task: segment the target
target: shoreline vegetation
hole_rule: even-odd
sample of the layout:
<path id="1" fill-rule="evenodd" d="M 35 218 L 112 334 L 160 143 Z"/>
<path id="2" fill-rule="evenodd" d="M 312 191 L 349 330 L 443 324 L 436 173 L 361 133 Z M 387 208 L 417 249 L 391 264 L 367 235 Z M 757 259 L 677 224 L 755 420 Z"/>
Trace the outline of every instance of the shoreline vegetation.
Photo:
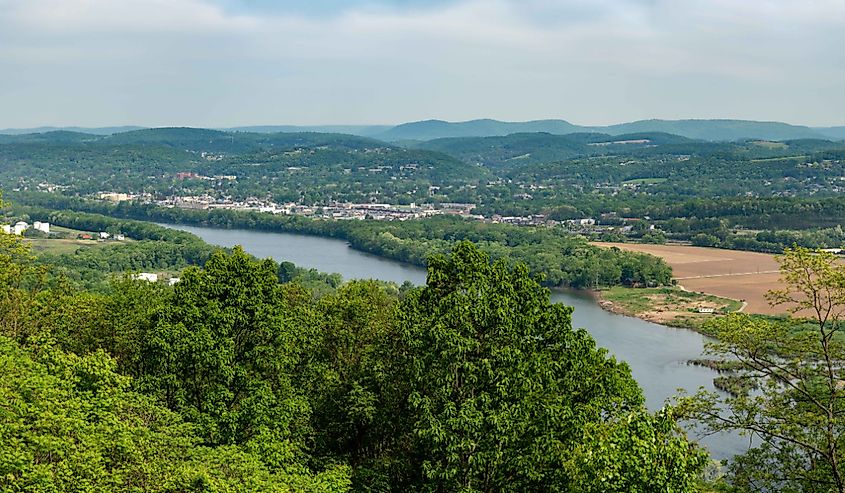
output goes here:
<path id="1" fill-rule="evenodd" d="M 426 259 L 433 255 L 447 253 L 456 241 L 465 239 L 474 242 L 494 259 L 505 258 L 526 264 L 533 275 L 542 275 L 542 285 L 549 287 L 587 288 L 620 285 L 645 286 L 667 285 L 671 282 L 672 272 L 667 263 L 655 256 L 636 252 L 600 248 L 589 244 L 584 238 L 561 229 L 472 222 L 455 217 L 438 216 L 431 218 L 398 222 L 321 220 L 248 211 L 216 210 L 212 211 L 166 208 L 136 203 L 112 204 L 49 194 L 20 194 L 11 198 L 18 206 L 16 212 L 52 218 L 51 222 L 60 224 L 61 215 L 82 213 L 97 214 L 116 218 L 232 229 L 242 229 L 314 235 L 346 240 L 356 250 L 424 267 Z"/>
<path id="2" fill-rule="evenodd" d="M 632 317 L 666 326 L 693 330 L 712 337 L 712 333 L 703 326 L 712 319 L 732 313 L 740 312 L 743 306 L 741 301 L 708 294 L 688 291 L 678 286 L 668 286 L 653 288 L 627 288 L 618 286 L 599 290 L 588 290 L 592 297 L 601 308 L 612 313 Z"/>
<path id="3" fill-rule="evenodd" d="M 397 223 L 317 220 L 238 211 L 210 211 L 173 209 L 126 203 L 118 205 L 50 194 L 24 194 L 16 197 L 12 213 L 47 219 L 60 226 L 82 228 L 93 221 L 95 228 L 114 230 L 136 222 L 153 226 L 152 221 L 227 229 L 242 229 L 312 235 L 346 240 L 351 248 L 385 258 L 424 267 L 428 255 L 447 252 L 453 242 L 441 238 L 451 234 L 453 239 L 469 239 L 479 244 L 495 258 L 509 256 L 512 260 L 526 263 L 533 274 L 542 274 L 546 287 L 581 290 L 590 293 L 603 310 L 663 325 L 693 330 L 708 336 L 714 335 L 704 327 L 706 321 L 744 309 L 743 301 L 689 290 L 669 285 L 673 276 L 671 259 L 664 259 L 650 251 L 629 251 L 592 244 L 574 235 L 558 234 L 547 229 L 505 225 L 489 225 L 444 218 Z M 590 266 L 590 254 L 597 252 L 627 256 L 628 265 L 613 265 L 614 256 L 605 267 L 625 272 L 613 272 L 608 279 L 601 264 Z M 579 264 L 567 270 L 553 267 L 546 249 L 562 247 L 561 257 L 585 257 L 583 247 L 589 248 L 586 259 L 579 258 Z M 532 250 L 530 242 L 562 239 L 572 242 L 564 245 L 546 245 L 538 251 L 536 244 Z M 200 254 L 192 254 L 183 264 L 192 264 L 208 256 L 210 245 L 205 245 Z M 624 277 L 636 287 L 607 284 Z M 440 229 L 438 238 L 432 237 L 432 226 Z M 545 261 L 528 261 L 533 255 Z M 132 264 L 135 270 L 143 268 L 143 264 Z M 591 281 L 607 283 L 591 287 Z M 550 237 L 532 237 L 531 233 Z M 560 283 L 565 278 L 570 284 Z M 654 245 L 641 245 L 648 249 Z M 558 283 L 549 282 L 550 277 Z"/>
<path id="4" fill-rule="evenodd" d="M 447 251 L 453 242 L 442 238 L 467 239 L 478 243 L 494 257 L 506 257 L 526 263 L 534 274 L 542 274 L 546 287 L 567 288 L 591 292 L 599 306 L 608 311 L 664 325 L 694 330 L 710 335 L 702 327 L 703 323 L 719 315 L 740 311 L 742 301 L 684 290 L 676 286 L 669 286 L 672 276 L 671 264 L 650 252 L 629 252 L 592 245 L 574 235 L 558 234 L 547 229 L 502 225 L 488 225 L 445 218 L 399 223 L 376 223 L 362 224 L 358 222 L 314 220 L 249 212 L 169 209 L 132 204 L 118 205 L 46 194 L 27 194 L 16 198 L 12 213 L 47 219 L 60 226 L 83 228 L 93 221 L 92 227 L 112 230 L 131 221 L 146 223 L 153 221 L 228 229 L 243 229 L 313 235 L 346 240 L 353 249 L 424 267 L 426 256 Z M 550 259 L 549 251 L 560 247 L 560 258 Z M 638 288 L 611 284 L 624 279 Z M 555 261 L 577 263 L 567 267 L 554 265 Z M 204 258 L 209 253 L 204 252 L 190 260 Z M 609 257 L 594 257 L 598 251 Z M 543 260 L 528 261 L 532 256 Z"/>

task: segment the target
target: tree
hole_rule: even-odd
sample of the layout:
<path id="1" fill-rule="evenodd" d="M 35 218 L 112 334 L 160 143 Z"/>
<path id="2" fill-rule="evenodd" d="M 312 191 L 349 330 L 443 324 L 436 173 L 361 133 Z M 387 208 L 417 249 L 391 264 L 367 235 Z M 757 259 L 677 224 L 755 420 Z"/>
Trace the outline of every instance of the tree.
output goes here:
<path id="1" fill-rule="evenodd" d="M 30 319 L 33 308 L 38 305 L 38 294 L 45 288 L 47 269 L 42 266 L 36 265 L 28 244 L 23 241 L 17 236 L 0 232 L 0 335 L 5 335 L 21 342 L 34 335 L 35 329 Z M 6 204 L 0 198 L 0 207 Z"/>
<path id="2" fill-rule="evenodd" d="M 131 379 L 115 372 L 116 363 L 101 350 L 82 357 L 62 352 L 48 340 L 40 341 L 31 348 L 23 348 L 10 339 L 0 336 L 0 366 L 4 369 L 0 387 L 0 490 L 7 492 L 41 492 L 73 493 L 83 491 L 136 492 L 270 492 L 309 491 L 343 492 L 349 489 L 349 468 L 338 466 L 314 475 L 303 464 L 289 463 L 282 469 L 268 466 L 257 447 L 219 446 L 203 447 L 194 426 L 183 421 L 179 415 L 161 407 L 149 397 L 130 391 Z"/>
<path id="3" fill-rule="evenodd" d="M 845 492 L 845 345 L 842 316 L 845 311 L 845 266 L 832 254 L 800 248 L 789 249 L 779 258 L 784 288 L 769 292 L 771 304 L 784 306 L 795 317 L 783 322 L 734 314 L 712 324 L 719 342 L 709 345 L 708 350 L 718 358 L 740 363 L 737 377 L 749 382 L 754 391 L 723 398 L 716 394 L 704 393 L 684 401 L 689 407 L 690 415 L 700 420 L 713 431 L 738 430 L 755 438 L 755 446 L 729 463 L 728 482 L 736 491 Z"/>
<path id="4" fill-rule="evenodd" d="M 396 320 L 397 295 L 390 292 L 387 285 L 374 281 L 351 281 L 319 301 L 321 316 L 320 343 L 312 364 L 313 382 L 308 385 L 312 395 L 312 421 L 315 432 L 315 455 L 332 460 L 343 459 L 353 467 L 355 486 L 365 491 L 401 491 L 409 488 L 416 470 L 410 456 L 414 442 L 410 435 L 407 400 L 408 391 L 406 373 L 397 351 L 399 335 Z"/>
<path id="5" fill-rule="evenodd" d="M 289 301 L 297 298 L 297 286 L 278 284 L 276 264 L 270 260 L 255 261 L 239 247 L 230 255 L 221 251 L 215 252 L 203 269 L 188 268 L 174 289 L 173 296 L 153 317 L 153 326 L 143 343 L 141 363 L 137 373 L 140 389 L 161 399 L 166 405 L 200 426 L 208 444 L 244 443 L 253 438 L 269 436 L 280 444 L 290 442 L 295 450 L 308 433 L 308 404 L 303 391 L 294 383 L 301 354 L 308 351 L 313 334 L 309 327 L 309 316 L 303 316 L 298 309 L 306 303 Z"/>
<path id="6" fill-rule="evenodd" d="M 435 255 L 429 262 L 427 287 L 408 294 L 400 307 L 400 323 L 409 371 L 414 430 L 421 452 L 427 489 L 442 491 L 484 492 L 489 491 L 689 491 L 704 463 L 704 453 L 686 440 L 673 421 L 645 414 L 642 395 L 625 364 L 620 364 L 598 347 L 586 331 L 571 329 L 571 308 L 550 303 L 548 291 L 531 278 L 525 265 L 510 267 L 502 260 L 493 263 L 470 242 L 460 242 L 449 257 Z"/>

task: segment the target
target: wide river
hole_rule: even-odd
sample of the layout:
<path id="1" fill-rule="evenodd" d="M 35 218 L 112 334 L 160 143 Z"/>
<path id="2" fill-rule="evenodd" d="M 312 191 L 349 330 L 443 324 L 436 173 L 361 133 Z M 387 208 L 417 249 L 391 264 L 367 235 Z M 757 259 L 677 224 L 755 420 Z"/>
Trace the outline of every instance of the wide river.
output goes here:
<path id="1" fill-rule="evenodd" d="M 588 330 L 600 346 L 607 348 L 617 359 L 628 363 L 634 377 L 643 388 L 649 408 L 657 410 L 681 388 L 693 394 L 700 386 L 713 391 L 712 379 L 717 375 L 710 369 L 688 365 L 687 361 L 701 356 L 705 340 L 703 336 L 690 330 L 672 328 L 643 321 L 639 319 L 613 314 L 600 308 L 589 295 L 576 292 L 552 290 L 552 301 L 574 306 L 573 325 Z M 289 261 L 301 267 L 314 268 L 324 272 L 339 273 L 346 279 L 377 279 L 402 283 L 407 280 L 419 285 L 426 283 L 425 269 L 360 252 L 351 248 L 342 240 L 302 235 L 241 230 L 230 230 L 178 225 L 163 225 L 196 234 L 208 243 L 226 247 L 241 245 L 248 252 L 260 258 L 270 257 L 278 261 Z M 713 457 L 718 459 L 730 457 L 747 449 L 748 440 L 734 435 L 721 435 L 698 438 L 693 430 L 690 435 L 708 447 Z"/>

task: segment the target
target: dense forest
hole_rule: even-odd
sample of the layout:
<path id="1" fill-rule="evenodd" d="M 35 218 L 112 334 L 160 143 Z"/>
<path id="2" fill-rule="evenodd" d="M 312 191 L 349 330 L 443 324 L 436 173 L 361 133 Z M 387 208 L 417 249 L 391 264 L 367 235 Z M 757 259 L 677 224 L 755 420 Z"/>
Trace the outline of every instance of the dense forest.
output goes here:
<path id="1" fill-rule="evenodd" d="M 669 409 L 651 415 L 644 408 L 643 397 L 627 366 L 607 356 L 583 330 L 572 330 L 569 308 L 549 303 L 549 293 L 530 277 L 525 266 L 496 262 L 467 241 L 429 260 L 429 285 L 399 292 L 377 282 L 349 282 L 318 296 L 297 281 L 281 282 L 287 268 L 268 260 L 255 260 L 239 249 L 213 252 L 203 266 L 188 267 L 174 286 L 116 278 L 105 292 L 91 292 L 60 281 L 62 274 L 32 260 L 22 240 L 2 234 L 0 249 L 0 360 L 4 369 L 0 425 L 0 489 L 7 491 L 581 491 L 688 491 L 697 484 L 707 456 L 685 438 Z"/>
<path id="2" fill-rule="evenodd" d="M 116 262 L 105 286 L 92 290 L 66 276 L 77 267 L 61 257 L 33 257 L 24 238 L 0 234 L 0 361 L 4 370 L 0 419 L 0 487 L 3 491 L 205 491 L 401 491 L 720 492 L 785 491 L 796 492 L 843 491 L 840 444 L 844 429 L 836 409 L 842 398 L 843 345 L 839 318 L 773 322 L 741 315 L 715 319 L 709 328 L 719 339 L 710 350 L 757 393 L 687 395 L 652 415 L 645 409 L 642 392 L 625 365 L 608 356 L 584 330 L 571 329 L 571 308 L 550 303 L 549 294 L 524 264 L 492 258 L 468 240 L 456 243 L 448 253 L 429 257 L 427 286 L 398 286 L 372 281 L 348 281 L 249 256 L 242 249 L 210 251 L 206 259 L 183 269 L 176 284 L 146 282 L 121 275 Z M 788 288 L 773 294 L 774 302 L 797 302 L 801 308 L 841 310 L 844 268 L 832 255 L 797 249 L 782 259 Z M 688 440 L 678 422 L 693 418 L 713 432 L 742 430 L 763 438 L 760 445 L 713 470 L 703 449 Z M 140 240 L 193 249 L 203 243 L 191 235 L 145 223 L 65 210 L 65 224 L 90 224 L 133 232 Z"/>

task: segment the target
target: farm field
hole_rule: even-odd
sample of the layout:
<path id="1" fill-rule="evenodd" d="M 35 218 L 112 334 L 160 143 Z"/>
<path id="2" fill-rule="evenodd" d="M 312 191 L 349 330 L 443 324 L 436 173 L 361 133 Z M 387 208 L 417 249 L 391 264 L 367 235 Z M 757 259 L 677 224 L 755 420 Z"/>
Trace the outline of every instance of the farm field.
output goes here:
<path id="1" fill-rule="evenodd" d="M 779 282 L 779 268 L 774 255 L 761 253 L 688 246 L 595 242 L 595 246 L 616 247 L 625 250 L 648 253 L 662 258 L 672 266 L 678 284 L 691 291 L 702 292 L 725 298 L 744 300 L 747 304 L 744 311 L 751 313 L 766 314 L 785 314 L 785 307 L 770 307 L 765 298 L 765 292 L 781 286 Z"/>
<path id="2" fill-rule="evenodd" d="M 33 253 L 44 253 L 58 255 L 75 253 L 79 248 L 101 248 L 107 245 L 114 245 L 115 241 L 99 241 L 95 239 L 98 233 L 94 231 L 77 230 L 53 225 L 51 228 L 52 233 L 49 238 L 27 238 L 23 240 L 31 246 Z M 79 236 L 85 234 L 91 235 L 93 239 L 80 239 Z M 127 239 L 123 243 L 130 242 L 133 240 Z"/>
<path id="3" fill-rule="evenodd" d="M 49 239 L 26 239 L 25 241 L 30 244 L 33 252 L 37 254 L 40 253 L 46 253 L 58 255 L 73 253 L 80 248 L 99 248 L 105 246 L 106 242 L 99 242 L 95 240 L 67 239 L 51 238 Z"/>

